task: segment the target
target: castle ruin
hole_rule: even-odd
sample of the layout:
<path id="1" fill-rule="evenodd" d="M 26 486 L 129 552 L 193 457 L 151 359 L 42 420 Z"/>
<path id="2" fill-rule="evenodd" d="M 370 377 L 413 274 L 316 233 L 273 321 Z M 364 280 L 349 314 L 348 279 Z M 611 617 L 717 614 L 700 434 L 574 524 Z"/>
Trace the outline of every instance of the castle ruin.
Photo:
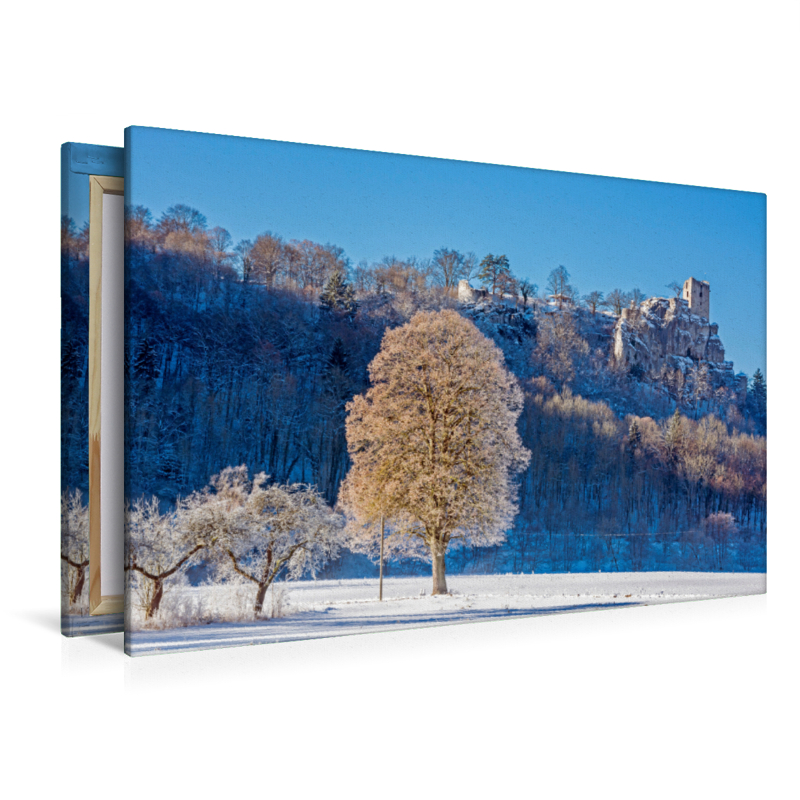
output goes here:
<path id="1" fill-rule="evenodd" d="M 708 282 L 700 281 L 692 277 L 685 281 L 683 288 L 683 299 L 688 302 L 689 309 L 693 314 L 710 321 L 710 286 Z"/>

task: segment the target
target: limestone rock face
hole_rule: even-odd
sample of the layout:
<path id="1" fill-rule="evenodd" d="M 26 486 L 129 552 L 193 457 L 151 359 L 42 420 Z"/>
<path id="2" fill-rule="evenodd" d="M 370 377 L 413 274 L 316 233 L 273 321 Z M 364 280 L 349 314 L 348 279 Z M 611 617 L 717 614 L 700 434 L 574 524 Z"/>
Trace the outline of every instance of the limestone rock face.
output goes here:
<path id="1" fill-rule="evenodd" d="M 713 386 L 734 386 L 733 363 L 724 360 L 725 352 L 718 334 L 718 325 L 690 312 L 687 301 L 679 298 L 650 298 L 641 303 L 639 307 L 624 309 L 614 328 L 614 357 L 617 363 L 631 368 L 638 365 L 644 374 L 656 379 L 665 369 L 686 372 L 697 362 L 707 363 Z"/>
<path id="2" fill-rule="evenodd" d="M 474 303 L 488 298 L 489 294 L 487 290 L 483 289 L 474 289 L 467 280 L 463 279 L 459 281 L 458 288 L 458 300 L 462 303 Z"/>
<path id="3" fill-rule="evenodd" d="M 493 339 L 496 333 L 501 339 L 505 338 L 521 344 L 529 337 L 535 337 L 536 329 L 536 323 L 533 311 L 530 307 L 522 308 L 497 298 L 492 302 L 490 296 L 477 302 L 467 302 L 461 304 L 461 313 L 475 323 L 477 327 Z"/>

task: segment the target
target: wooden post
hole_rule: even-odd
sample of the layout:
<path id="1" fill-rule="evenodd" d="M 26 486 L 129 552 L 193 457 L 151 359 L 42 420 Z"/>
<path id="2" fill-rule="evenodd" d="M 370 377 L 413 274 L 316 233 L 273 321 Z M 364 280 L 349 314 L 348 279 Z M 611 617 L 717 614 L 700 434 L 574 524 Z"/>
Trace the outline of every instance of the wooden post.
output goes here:
<path id="1" fill-rule="evenodd" d="M 381 537 L 380 550 L 379 573 L 379 601 L 382 601 L 383 587 L 383 573 L 384 551 L 384 517 L 382 513 L 381 518 Z"/>

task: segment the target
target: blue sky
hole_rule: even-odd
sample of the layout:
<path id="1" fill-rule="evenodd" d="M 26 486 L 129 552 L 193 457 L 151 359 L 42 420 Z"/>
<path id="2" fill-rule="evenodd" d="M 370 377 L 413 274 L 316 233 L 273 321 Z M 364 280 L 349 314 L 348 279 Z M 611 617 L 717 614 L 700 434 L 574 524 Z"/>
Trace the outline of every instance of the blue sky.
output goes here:
<path id="1" fill-rule="evenodd" d="M 148 207 L 156 219 L 170 206 L 181 202 L 201 210 L 210 224 L 225 227 L 236 241 L 270 231 L 287 239 L 309 239 L 342 247 L 352 262 L 376 261 L 386 255 L 429 257 L 442 246 L 479 255 L 505 253 L 515 274 L 544 286 L 550 271 L 563 263 L 581 292 L 639 289 L 647 295 L 670 296 L 666 284 L 693 276 L 711 284 L 711 315 L 735 370 L 752 374 L 758 366 L 766 375 L 766 196 L 761 194 L 573 174 L 559 172 L 147 128 L 132 127 L 126 138 L 130 160 L 126 201 Z"/>

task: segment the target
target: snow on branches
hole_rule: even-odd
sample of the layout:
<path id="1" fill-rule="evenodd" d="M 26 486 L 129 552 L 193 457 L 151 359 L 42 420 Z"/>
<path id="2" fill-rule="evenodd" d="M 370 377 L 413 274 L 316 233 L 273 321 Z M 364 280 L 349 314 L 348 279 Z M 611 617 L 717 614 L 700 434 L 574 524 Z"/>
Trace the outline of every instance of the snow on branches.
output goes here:
<path id="1" fill-rule="evenodd" d="M 178 578 L 182 570 L 201 557 L 215 566 L 217 578 L 256 584 L 253 615 L 261 615 L 267 589 L 281 573 L 292 579 L 314 573 L 340 550 L 343 519 L 328 507 L 316 488 L 305 484 L 267 485 L 267 475 L 259 473 L 250 481 L 246 465 L 227 468 L 211 479 L 210 486 L 179 501 L 174 511 L 161 514 L 157 498 L 136 501 L 126 512 L 127 536 L 126 570 L 136 573 L 138 580 L 145 579 L 140 589 L 147 620 L 158 612 L 167 578 Z"/>
<path id="2" fill-rule="evenodd" d="M 71 608 L 81 606 L 81 611 L 88 611 L 88 600 L 83 604 L 82 597 L 86 583 L 86 575 L 89 564 L 89 512 L 88 505 L 83 505 L 82 494 L 78 488 L 70 492 L 63 492 L 61 498 L 61 560 L 69 571 L 68 584 L 68 601 Z"/>
<path id="3" fill-rule="evenodd" d="M 161 513 L 158 499 L 152 496 L 149 500 L 139 499 L 126 507 L 125 521 L 126 527 L 126 547 L 125 570 L 138 581 L 140 598 L 145 609 L 145 618 L 150 619 L 157 613 L 164 593 L 164 582 L 176 575 L 197 553 L 206 548 L 213 539 L 210 532 L 205 536 L 187 528 L 185 522 L 188 503 L 180 503 L 177 511 Z"/>
<path id="4" fill-rule="evenodd" d="M 389 548 L 399 555 L 405 542 L 409 555 L 418 555 L 421 542 L 433 564 L 433 593 L 446 593 L 444 558 L 451 540 L 478 547 L 501 543 L 517 509 L 513 475 L 527 465 L 531 454 L 522 444 L 515 425 L 524 401 L 517 381 L 505 366 L 501 351 L 468 320 L 451 310 L 437 312 L 418 312 L 406 325 L 386 332 L 381 349 L 369 367 L 372 388 L 349 403 L 346 427 L 348 448 L 353 464 L 340 492 L 340 501 L 354 522 L 350 527 L 355 549 L 371 549 L 381 516 L 390 522 Z"/>
<path id="5" fill-rule="evenodd" d="M 256 585 L 256 593 L 253 611 L 256 616 L 261 614 L 267 589 L 283 571 L 290 578 L 297 578 L 304 574 L 313 574 L 330 559 L 338 554 L 342 541 L 343 520 L 328 507 L 316 487 L 304 484 L 280 485 L 267 485 L 267 476 L 260 472 L 250 482 L 246 466 L 228 468 L 212 479 L 216 503 L 225 507 L 229 522 L 221 527 L 214 553 L 229 577 L 237 576 Z"/>

